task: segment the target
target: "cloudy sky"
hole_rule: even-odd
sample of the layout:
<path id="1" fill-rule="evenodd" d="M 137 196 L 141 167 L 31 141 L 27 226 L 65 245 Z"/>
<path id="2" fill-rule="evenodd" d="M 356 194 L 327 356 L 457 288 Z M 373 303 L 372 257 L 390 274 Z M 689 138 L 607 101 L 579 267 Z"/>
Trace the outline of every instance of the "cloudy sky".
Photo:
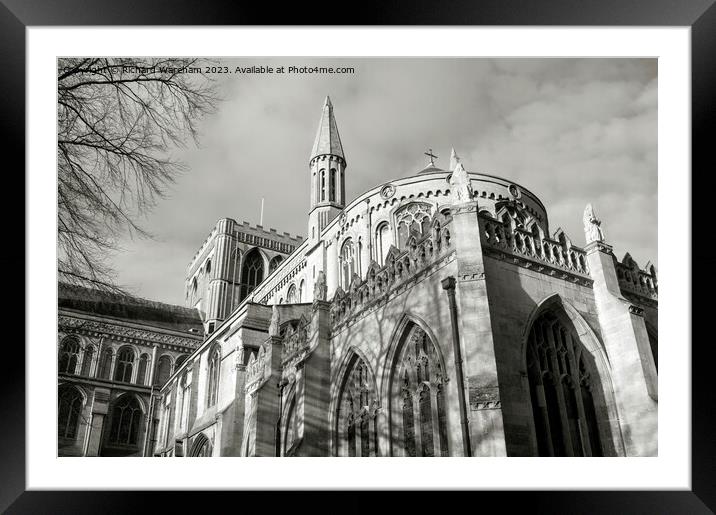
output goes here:
<path id="1" fill-rule="evenodd" d="M 578 246 L 584 245 L 582 215 L 585 204 L 591 201 L 620 260 L 627 250 L 642 267 L 649 259 L 657 265 L 657 67 L 656 59 L 328 59 L 259 58 L 221 61 L 228 67 L 257 65 L 284 66 L 296 65 L 353 66 L 356 73 L 343 75 L 267 74 L 215 76 L 224 99 L 217 113 L 203 121 L 200 149 L 193 145 L 177 153 L 190 167 L 142 224 L 156 239 L 125 239 L 119 243 L 124 250 L 111 258 L 120 283 L 142 297 L 183 305 L 183 284 L 187 265 L 219 217 L 227 217 L 258 224 L 261 198 L 265 197 L 264 226 L 305 236 L 309 198 L 308 161 L 325 95 L 331 97 L 348 165 L 346 193 L 348 200 L 387 180 L 409 176 L 426 166 L 424 153 L 429 147 L 438 155 L 437 166 L 447 168 L 451 146 L 455 147 L 467 170 L 510 178 L 538 195 L 547 208 L 552 232 L 561 226 Z"/>

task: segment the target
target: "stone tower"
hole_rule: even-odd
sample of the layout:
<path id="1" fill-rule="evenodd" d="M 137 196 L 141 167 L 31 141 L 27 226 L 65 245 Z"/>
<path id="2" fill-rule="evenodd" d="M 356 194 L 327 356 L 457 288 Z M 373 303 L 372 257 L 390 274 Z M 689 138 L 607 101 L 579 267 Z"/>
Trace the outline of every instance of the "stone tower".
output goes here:
<path id="1" fill-rule="evenodd" d="M 317 241 L 323 228 L 345 207 L 345 176 L 346 162 L 330 98 L 326 97 L 309 163 L 311 178 L 311 200 L 309 216 L 308 238 L 313 242 Z"/>

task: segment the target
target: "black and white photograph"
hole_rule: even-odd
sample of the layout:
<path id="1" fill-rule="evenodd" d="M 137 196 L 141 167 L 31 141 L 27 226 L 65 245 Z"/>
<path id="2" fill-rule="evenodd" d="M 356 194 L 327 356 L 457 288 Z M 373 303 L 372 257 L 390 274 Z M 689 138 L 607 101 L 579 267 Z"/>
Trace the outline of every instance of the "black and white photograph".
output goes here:
<path id="1" fill-rule="evenodd" d="M 659 457 L 658 396 L 658 223 L 657 136 L 659 69 L 657 58 L 259 57 L 61 57 L 57 59 L 57 457 Z"/>

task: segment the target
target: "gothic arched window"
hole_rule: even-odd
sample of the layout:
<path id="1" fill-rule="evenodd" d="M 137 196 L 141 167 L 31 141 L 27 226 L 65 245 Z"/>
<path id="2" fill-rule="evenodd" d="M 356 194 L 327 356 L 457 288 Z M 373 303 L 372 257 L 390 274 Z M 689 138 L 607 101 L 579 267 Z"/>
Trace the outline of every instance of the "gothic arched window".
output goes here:
<path id="1" fill-rule="evenodd" d="M 392 372 L 391 421 L 391 431 L 393 438 L 394 454 L 409 456 L 448 456 L 446 405 L 444 384 L 445 376 L 437 349 L 427 334 L 415 324 L 411 324 L 402 342 L 398 358 Z"/>
<path id="2" fill-rule="evenodd" d="M 60 347 L 58 365 L 59 373 L 74 374 L 76 373 L 77 366 L 79 358 L 80 346 L 79 339 L 73 336 L 68 336 L 62 340 Z"/>
<path id="3" fill-rule="evenodd" d="M 283 256 L 276 256 L 270 261 L 269 266 L 269 273 L 272 273 L 278 266 L 283 260 Z"/>
<path id="4" fill-rule="evenodd" d="M 146 375 L 148 367 L 149 356 L 145 353 L 140 356 L 137 373 L 136 383 L 140 385 L 144 385 L 146 381 Z"/>
<path id="5" fill-rule="evenodd" d="M 79 424 L 83 401 L 82 395 L 76 387 L 70 386 L 61 386 L 58 391 L 58 436 L 61 438 L 74 439 L 77 437 Z"/>
<path id="6" fill-rule="evenodd" d="M 179 407 L 178 424 L 181 432 L 186 429 L 188 420 L 184 420 L 185 416 L 188 419 L 188 412 L 190 397 L 190 384 L 188 374 L 186 371 L 181 375 L 180 386 L 181 397 L 178 401 Z"/>
<path id="7" fill-rule="evenodd" d="M 321 169 L 320 171 L 321 191 L 320 201 L 325 201 L 325 169 Z"/>
<path id="8" fill-rule="evenodd" d="M 385 258 L 390 247 L 390 227 L 387 222 L 383 222 L 378 227 L 376 231 L 376 253 L 377 261 L 381 267 L 385 262 Z"/>
<path id="9" fill-rule="evenodd" d="M 113 358 L 113 351 L 111 348 L 107 348 L 103 350 L 99 366 L 100 366 L 98 376 L 99 378 L 109 380 L 111 376 L 111 370 Z"/>
<path id="10" fill-rule="evenodd" d="M 337 169 L 334 168 L 330 169 L 330 178 L 329 199 L 331 201 L 336 201 L 336 170 Z"/>
<path id="11" fill-rule="evenodd" d="M 397 211 L 395 215 L 399 240 L 398 244 L 401 249 L 404 248 L 405 244 L 409 237 L 411 232 L 418 234 L 419 238 L 430 232 L 430 222 L 434 208 L 431 204 L 420 202 L 413 202 L 403 207 Z"/>
<path id="12" fill-rule="evenodd" d="M 352 239 L 348 238 L 342 245 L 340 255 L 340 264 L 341 284 L 344 290 L 348 291 L 354 273 L 356 273 L 356 261 L 354 245 Z"/>
<path id="13" fill-rule="evenodd" d="M 262 255 L 257 248 L 253 248 L 245 257 L 242 271 L 241 284 L 241 291 L 240 300 L 242 300 L 248 296 L 264 278 L 264 264 Z"/>
<path id="14" fill-rule="evenodd" d="M 139 430 L 141 426 L 142 412 L 137 399 L 132 395 L 126 394 L 119 398 L 112 410 L 112 417 L 109 441 L 112 444 L 125 445 L 138 445 Z"/>
<path id="15" fill-rule="evenodd" d="M 297 302 L 303 302 L 305 281 L 301 280 L 298 290 L 297 297 Z"/>
<path id="16" fill-rule="evenodd" d="M 208 379 L 207 390 L 207 408 L 215 405 L 217 401 L 219 382 L 221 358 L 221 354 L 219 346 L 215 346 L 209 354 L 208 370 L 207 381 Z"/>
<path id="17" fill-rule="evenodd" d="M 295 303 L 297 302 L 296 297 L 296 288 L 295 284 L 292 284 L 289 288 L 289 289 L 287 293 L 286 302 L 290 304 Z"/>
<path id="18" fill-rule="evenodd" d="M 212 448 L 211 443 L 207 437 L 201 434 L 196 438 L 189 457 L 212 457 Z"/>
<path id="19" fill-rule="evenodd" d="M 118 351 L 117 362 L 115 368 L 114 380 L 122 382 L 131 382 L 134 362 L 135 357 L 134 352 L 130 347 L 124 347 Z"/>
<path id="20" fill-rule="evenodd" d="M 83 360 L 82 362 L 81 375 L 86 376 L 90 376 L 93 357 L 94 357 L 94 346 L 88 345 L 85 349 Z"/>
<path id="21" fill-rule="evenodd" d="M 358 356 L 354 354 L 347 369 L 342 387 L 336 420 L 337 452 L 338 456 L 377 456 L 377 431 L 376 424 L 377 404 L 373 376 L 366 363 Z"/>
<path id="22" fill-rule="evenodd" d="M 158 360 L 155 372 L 154 381 L 154 385 L 163 385 L 169 378 L 171 374 L 171 361 L 169 356 L 163 355 Z"/>
<path id="23" fill-rule="evenodd" d="M 530 392 L 539 456 L 603 456 L 592 392 L 599 386 L 598 378 L 589 374 L 587 361 L 590 357 L 575 332 L 569 329 L 551 312 L 546 312 L 534 322 L 530 331 L 527 349 L 527 363 Z"/>

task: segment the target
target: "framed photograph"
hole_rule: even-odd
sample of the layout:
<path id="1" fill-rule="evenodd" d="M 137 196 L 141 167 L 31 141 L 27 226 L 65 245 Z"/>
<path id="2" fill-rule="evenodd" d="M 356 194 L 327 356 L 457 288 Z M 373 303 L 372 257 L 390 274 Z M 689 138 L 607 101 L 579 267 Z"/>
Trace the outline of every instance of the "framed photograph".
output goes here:
<path id="1" fill-rule="evenodd" d="M 217 21 L 205 6 L 144 7 L 110 16 L 101 3 L 79 10 L 5 2 L 2 37 L 7 53 L 4 85 L 9 148 L 21 148 L 25 128 L 27 202 L 26 327 L 25 370 L 6 377 L 8 398 L 1 505 L 21 514 L 51 505 L 61 511 L 83 504 L 141 506 L 130 490 L 531 490 L 515 501 L 554 511 L 601 512 L 628 504 L 636 511 L 709 512 L 715 504 L 713 424 L 709 414 L 708 345 L 692 345 L 693 325 L 705 304 L 691 301 L 691 238 L 710 215 L 697 212 L 709 203 L 691 198 L 691 182 L 713 162 L 703 128 L 711 122 L 716 9 L 707 1 L 681 6 L 542 3 L 529 17 L 504 4 L 452 10 L 428 18 L 427 11 L 382 12 L 381 24 L 361 13 L 358 26 L 250 26 L 266 18 L 241 6 Z M 703 244 L 694 251 L 695 265 L 711 263 Z M 284 10 L 272 23 L 293 20 Z"/>

